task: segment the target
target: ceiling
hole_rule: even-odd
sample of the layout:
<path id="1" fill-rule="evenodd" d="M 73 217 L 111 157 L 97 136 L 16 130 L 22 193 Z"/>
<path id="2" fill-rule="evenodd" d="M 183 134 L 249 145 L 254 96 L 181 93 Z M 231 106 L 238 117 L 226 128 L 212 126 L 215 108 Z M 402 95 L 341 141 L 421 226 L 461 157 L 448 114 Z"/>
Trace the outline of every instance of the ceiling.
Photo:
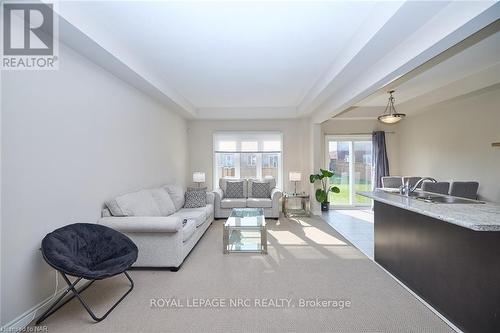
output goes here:
<path id="1" fill-rule="evenodd" d="M 500 84 L 500 31 L 500 23 L 493 33 L 442 61 L 407 79 L 400 83 L 391 84 L 389 88 L 383 88 L 359 102 L 344 113 L 340 114 L 335 118 L 375 118 L 382 113 L 387 104 L 388 98 L 387 90 L 394 89 L 395 93 L 397 111 L 408 114 L 415 113 L 428 106 L 478 91 L 482 91 L 486 88 Z"/>
<path id="2" fill-rule="evenodd" d="M 92 25 L 96 27 L 106 27 L 106 34 L 113 36 L 114 42 L 144 63 L 148 70 L 155 72 L 172 86 L 196 108 L 263 107 L 294 107 L 302 100 L 305 94 L 335 58 L 373 8 L 374 3 L 364 2 L 350 4 L 338 2 L 292 3 L 285 6 L 279 3 L 163 3 L 152 3 L 146 4 L 134 2 L 117 6 L 113 3 L 85 3 L 78 5 L 79 14 L 92 19 Z M 109 24 L 111 12 L 113 24 Z M 75 6 L 71 3 L 63 6 Z"/>
<path id="3" fill-rule="evenodd" d="M 189 118 L 214 119 L 253 119 L 311 117 L 321 121 L 354 105 L 369 108 L 385 103 L 385 96 L 365 97 L 380 89 L 380 81 L 392 79 L 459 41 L 500 17 L 500 7 L 492 2 L 423 2 L 381 1 L 351 2 L 345 1 L 323 2 L 196 2 L 74 1 L 59 3 L 57 10 L 63 22 L 61 36 L 66 43 L 109 70 Z M 403 87 L 397 97 L 402 102 L 468 75 L 484 70 L 498 59 L 489 53 L 498 50 L 499 42 L 495 40 L 472 54 L 465 53 L 460 59 L 421 77 Z"/>

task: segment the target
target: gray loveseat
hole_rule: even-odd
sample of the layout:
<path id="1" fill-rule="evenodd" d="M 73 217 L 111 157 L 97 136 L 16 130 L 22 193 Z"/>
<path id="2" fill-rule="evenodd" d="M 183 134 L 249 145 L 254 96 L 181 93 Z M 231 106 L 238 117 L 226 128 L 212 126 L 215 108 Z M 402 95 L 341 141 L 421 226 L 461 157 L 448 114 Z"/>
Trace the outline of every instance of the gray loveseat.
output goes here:
<path id="1" fill-rule="evenodd" d="M 214 210 L 215 218 L 226 218 L 230 215 L 232 208 L 263 208 L 265 217 L 270 218 L 279 218 L 279 201 L 282 195 L 282 192 L 276 188 L 276 181 L 274 178 L 261 180 L 253 179 L 237 179 L 221 178 L 219 181 L 219 188 L 214 191 L 215 195 L 214 202 Z M 227 192 L 227 188 L 228 182 L 243 182 L 243 193 L 242 197 L 231 197 Z M 265 182 L 269 183 L 269 197 L 261 198 L 253 194 L 254 183 L 261 183 Z"/>

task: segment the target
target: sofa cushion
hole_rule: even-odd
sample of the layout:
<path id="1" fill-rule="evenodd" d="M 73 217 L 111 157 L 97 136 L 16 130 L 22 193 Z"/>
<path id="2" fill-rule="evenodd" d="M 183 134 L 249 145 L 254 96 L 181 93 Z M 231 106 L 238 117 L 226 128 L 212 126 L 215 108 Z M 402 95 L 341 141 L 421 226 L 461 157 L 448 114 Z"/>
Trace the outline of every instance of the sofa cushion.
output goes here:
<path id="1" fill-rule="evenodd" d="M 243 198 L 245 197 L 244 192 L 244 182 L 242 181 L 228 181 L 226 184 L 226 190 L 224 196 L 227 198 Z"/>
<path id="2" fill-rule="evenodd" d="M 153 197 L 150 190 L 140 190 L 140 191 L 124 194 L 106 202 L 106 205 L 113 216 L 162 216 L 161 212 L 156 201 Z"/>
<path id="3" fill-rule="evenodd" d="M 270 188 L 270 183 L 268 182 L 258 182 L 252 181 L 254 182 L 250 182 L 251 186 L 251 197 L 254 198 L 270 198 L 271 189 Z"/>
<path id="4" fill-rule="evenodd" d="M 222 199 L 220 204 L 221 208 L 227 209 L 228 208 L 245 208 L 247 199 L 245 198 L 225 198 L 223 199 Z"/>
<path id="5" fill-rule="evenodd" d="M 199 226 L 205 222 L 208 216 L 207 211 L 205 206 L 197 208 L 183 208 L 171 216 L 178 216 L 182 218 L 183 219 L 190 219 L 195 220 L 196 224 L 196 226 Z"/>
<path id="6" fill-rule="evenodd" d="M 271 192 L 276 186 L 276 179 L 274 178 L 265 178 L 260 180 L 258 179 L 249 179 L 248 182 L 248 197 L 255 197 L 252 192 L 252 188 L 253 182 L 261 183 L 266 182 L 264 183 L 269 183 L 269 188 Z"/>
<path id="7" fill-rule="evenodd" d="M 206 204 L 207 199 L 207 195 L 205 191 L 187 191 L 185 194 L 185 202 L 184 207 L 187 208 L 191 208 L 204 207 Z"/>
<path id="8" fill-rule="evenodd" d="M 194 233 L 196 229 L 196 221 L 192 219 L 187 219 L 186 223 L 183 226 L 182 230 L 182 234 L 183 242 L 185 242 L 189 240 L 192 236 Z"/>
<path id="9" fill-rule="evenodd" d="M 247 201 L 247 207 L 250 208 L 272 208 L 272 200 L 269 198 L 248 198 Z"/>
<path id="10" fill-rule="evenodd" d="M 157 189 L 151 189 L 149 190 L 153 198 L 156 202 L 160 211 L 162 216 L 167 216 L 172 214 L 176 211 L 175 206 L 172 200 L 169 195 L 164 189 L 160 188 L 155 188 Z"/>
<path id="11" fill-rule="evenodd" d="M 165 189 L 169 195 L 173 202 L 176 210 L 178 210 L 184 206 L 184 201 L 185 199 L 184 194 L 184 190 L 181 186 L 170 184 L 172 185 L 167 185 L 163 186 L 163 189 Z"/>

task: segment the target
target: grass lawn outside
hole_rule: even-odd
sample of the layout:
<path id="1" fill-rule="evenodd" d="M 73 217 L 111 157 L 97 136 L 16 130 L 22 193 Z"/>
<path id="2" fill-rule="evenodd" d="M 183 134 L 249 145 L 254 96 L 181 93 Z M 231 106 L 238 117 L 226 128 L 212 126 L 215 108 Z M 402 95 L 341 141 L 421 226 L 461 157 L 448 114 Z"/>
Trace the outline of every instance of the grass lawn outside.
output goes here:
<path id="1" fill-rule="evenodd" d="M 349 188 L 349 184 L 334 185 L 340 189 L 340 193 L 329 193 L 329 203 L 334 204 L 349 205 L 349 195 L 350 197 Z M 355 184 L 354 188 L 356 192 L 361 191 L 371 191 L 372 189 L 371 184 Z M 354 198 L 355 202 L 359 204 L 369 204 L 371 201 L 371 199 L 362 196 L 356 195 Z"/>

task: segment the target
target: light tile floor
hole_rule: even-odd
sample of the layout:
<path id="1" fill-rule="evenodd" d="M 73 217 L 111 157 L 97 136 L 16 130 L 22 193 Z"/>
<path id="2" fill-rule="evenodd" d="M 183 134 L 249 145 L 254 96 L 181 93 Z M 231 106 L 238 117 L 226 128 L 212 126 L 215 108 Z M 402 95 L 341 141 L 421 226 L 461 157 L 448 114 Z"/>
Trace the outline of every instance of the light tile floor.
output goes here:
<path id="1" fill-rule="evenodd" d="M 328 212 L 323 212 L 322 215 L 323 219 L 331 226 L 340 233 L 367 256 L 373 260 L 374 254 L 374 235 L 373 210 L 331 210 Z"/>

